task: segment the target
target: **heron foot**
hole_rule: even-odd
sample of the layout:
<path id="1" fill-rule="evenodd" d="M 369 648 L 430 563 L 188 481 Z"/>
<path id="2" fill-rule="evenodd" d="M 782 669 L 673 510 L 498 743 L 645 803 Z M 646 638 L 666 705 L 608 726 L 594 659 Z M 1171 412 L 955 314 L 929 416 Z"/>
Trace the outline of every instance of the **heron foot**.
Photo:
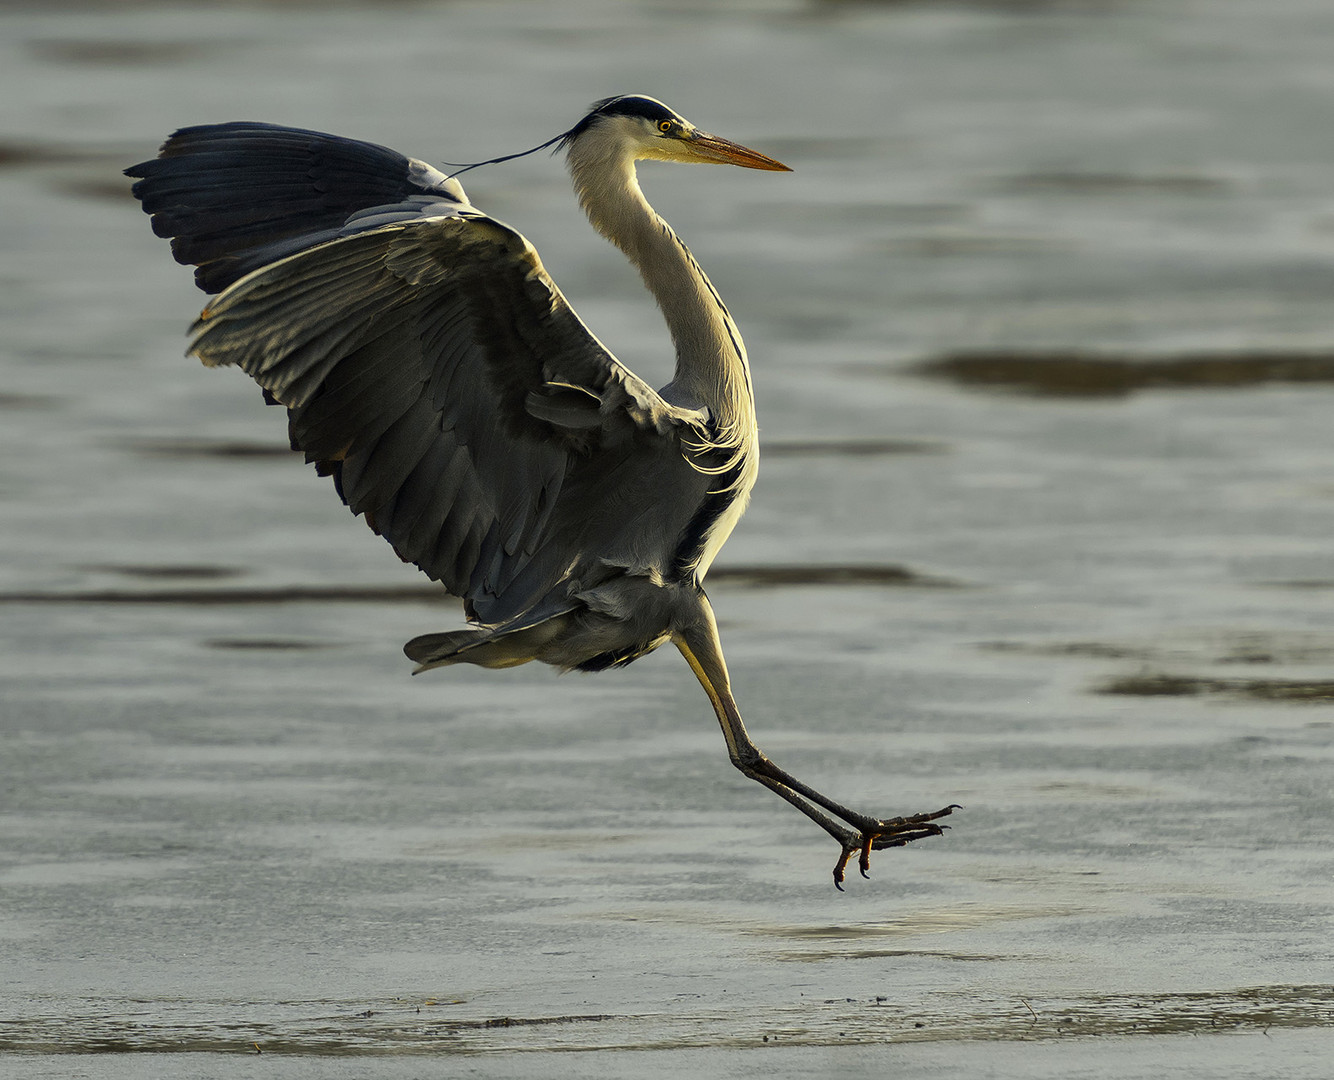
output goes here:
<path id="1" fill-rule="evenodd" d="M 844 847 L 833 871 L 834 885 L 842 892 L 846 868 L 853 855 L 858 855 L 858 866 L 863 877 L 868 878 L 871 850 L 904 846 L 913 841 L 942 834 L 950 826 L 934 824 L 936 820 L 962 808 L 959 804 L 951 804 L 938 811 L 888 819 L 860 818 L 852 821 L 860 831 L 856 833 L 849 831 L 838 837 Z"/>

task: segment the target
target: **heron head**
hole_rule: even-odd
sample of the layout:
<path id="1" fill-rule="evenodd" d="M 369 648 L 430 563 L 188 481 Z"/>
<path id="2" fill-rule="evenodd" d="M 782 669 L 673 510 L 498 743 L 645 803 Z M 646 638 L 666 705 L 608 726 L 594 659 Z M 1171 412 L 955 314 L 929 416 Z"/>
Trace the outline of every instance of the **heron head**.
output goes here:
<path id="1" fill-rule="evenodd" d="M 768 171 L 791 171 L 786 165 L 747 147 L 701 130 L 660 101 L 644 95 L 630 94 L 605 99 L 592 105 L 590 113 L 563 137 L 561 145 L 569 151 L 595 141 L 606 153 L 638 160 L 660 160 L 687 163 L 729 164 Z"/>

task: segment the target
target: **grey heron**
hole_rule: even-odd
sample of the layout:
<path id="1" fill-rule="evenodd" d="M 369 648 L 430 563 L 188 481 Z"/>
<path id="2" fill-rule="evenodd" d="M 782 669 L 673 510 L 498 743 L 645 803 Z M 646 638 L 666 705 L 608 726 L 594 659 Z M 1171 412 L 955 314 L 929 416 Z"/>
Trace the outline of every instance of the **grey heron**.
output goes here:
<path id="1" fill-rule="evenodd" d="M 344 503 L 407 560 L 464 601 L 469 628 L 418 636 L 404 646 L 419 671 L 462 662 L 500 669 L 537 660 L 564 670 L 596 671 L 627 664 L 670 640 L 684 656 L 717 713 L 732 765 L 800 810 L 839 842 L 836 886 L 854 854 L 865 877 L 871 852 L 942 833 L 936 822 L 957 807 L 884 819 L 846 808 L 780 768 L 751 741 L 732 693 L 713 611 L 701 585 L 746 506 L 758 469 L 757 425 L 748 358 L 732 315 L 691 253 L 643 197 L 635 162 L 725 163 L 758 170 L 791 171 L 770 157 L 699 129 L 656 99 L 632 93 L 599 101 L 575 126 L 539 147 L 563 150 L 579 201 L 595 229 L 624 252 L 658 303 L 676 349 L 675 377 L 657 392 L 618 361 L 578 318 L 523 235 L 471 205 L 457 177 L 379 145 L 267 123 L 238 122 L 182 128 L 165 141 L 157 158 L 128 168 L 141 206 L 210 299 L 194 325 L 189 350 L 205 364 L 239 366 L 288 414 L 291 445 L 332 480 Z"/>

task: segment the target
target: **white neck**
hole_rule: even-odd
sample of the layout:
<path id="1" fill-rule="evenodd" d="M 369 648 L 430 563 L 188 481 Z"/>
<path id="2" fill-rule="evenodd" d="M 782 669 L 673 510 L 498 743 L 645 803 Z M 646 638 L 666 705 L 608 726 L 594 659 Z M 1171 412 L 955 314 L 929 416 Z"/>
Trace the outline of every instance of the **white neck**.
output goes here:
<path id="1" fill-rule="evenodd" d="M 596 230 L 625 252 L 655 298 L 669 328 L 676 351 L 676 374 L 666 394 L 677 403 L 709 408 L 723 440 L 735 446 L 754 437 L 755 415 L 748 363 L 742 339 L 725 305 L 698 264 L 664 219 L 653 210 L 638 185 L 634 161 L 613 139 L 599 139 L 588 134 L 570 146 L 568 164 L 579 201 Z"/>

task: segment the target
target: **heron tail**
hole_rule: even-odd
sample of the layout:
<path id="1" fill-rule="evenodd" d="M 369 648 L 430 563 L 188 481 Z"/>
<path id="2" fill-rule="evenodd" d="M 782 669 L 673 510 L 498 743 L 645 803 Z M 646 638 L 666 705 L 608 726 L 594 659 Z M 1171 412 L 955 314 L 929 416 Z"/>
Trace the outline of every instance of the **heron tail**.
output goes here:
<path id="1" fill-rule="evenodd" d="M 519 628 L 476 628 L 422 635 L 407 642 L 403 649 L 408 658 L 418 663 L 412 674 L 458 663 L 468 663 L 492 669 L 513 667 L 538 659 L 544 659 L 542 649 L 561 633 L 563 620 L 558 617 Z"/>
<path id="2" fill-rule="evenodd" d="M 469 662 L 472 658 L 461 655 L 470 650 L 482 646 L 488 635 L 484 630 L 468 629 L 463 630 L 422 635 L 414 638 L 405 644 L 404 652 L 409 659 L 418 663 L 413 675 L 437 667 L 463 662 Z"/>

